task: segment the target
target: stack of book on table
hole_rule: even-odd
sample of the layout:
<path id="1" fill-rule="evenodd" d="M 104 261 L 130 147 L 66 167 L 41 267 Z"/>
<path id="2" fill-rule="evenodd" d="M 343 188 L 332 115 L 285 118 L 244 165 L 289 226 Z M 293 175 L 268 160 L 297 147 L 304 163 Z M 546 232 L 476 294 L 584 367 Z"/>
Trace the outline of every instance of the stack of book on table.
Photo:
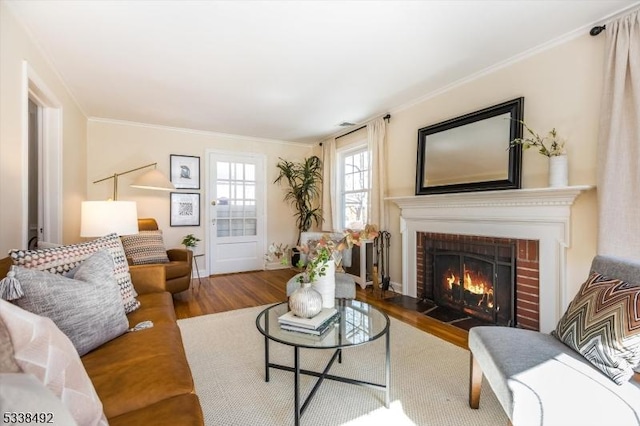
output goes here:
<path id="1" fill-rule="evenodd" d="M 334 308 L 324 308 L 317 315 L 311 318 L 302 318 L 296 316 L 290 311 L 279 317 L 280 327 L 285 330 L 317 335 L 321 335 L 328 330 L 339 318 L 339 312 Z"/>

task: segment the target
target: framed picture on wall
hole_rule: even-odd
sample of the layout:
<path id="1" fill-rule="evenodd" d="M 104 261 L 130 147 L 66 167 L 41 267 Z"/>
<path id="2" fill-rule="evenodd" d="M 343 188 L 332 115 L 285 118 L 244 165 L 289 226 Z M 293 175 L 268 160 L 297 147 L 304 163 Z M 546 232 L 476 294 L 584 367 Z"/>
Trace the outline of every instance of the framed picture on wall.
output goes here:
<path id="1" fill-rule="evenodd" d="M 183 226 L 200 226 L 200 193 L 186 193 L 170 192 L 170 226 L 174 227 Z"/>
<path id="2" fill-rule="evenodd" d="M 170 154 L 170 178 L 176 189 L 200 189 L 200 157 L 194 156 L 176 155 Z"/>

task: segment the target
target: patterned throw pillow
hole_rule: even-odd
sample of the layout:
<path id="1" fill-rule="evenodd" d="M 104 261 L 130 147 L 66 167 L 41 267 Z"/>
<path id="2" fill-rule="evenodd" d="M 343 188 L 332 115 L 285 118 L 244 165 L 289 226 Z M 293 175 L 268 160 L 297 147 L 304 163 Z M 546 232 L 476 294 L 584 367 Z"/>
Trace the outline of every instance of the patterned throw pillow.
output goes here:
<path id="1" fill-rule="evenodd" d="M 113 258 L 115 266 L 114 274 L 120 290 L 120 294 L 127 314 L 139 308 L 140 304 L 135 298 L 137 296 L 130 277 L 129 268 L 120 238 L 114 233 L 94 240 L 83 243 L 52 248 L 33 250 L 12 250 L 8 253 L 15 265 L 63 275 L 69 272 L 94 253 L 103 250 L 107 250 Z"/>
<path id="2" fill-rule="evenodd" d="M 50 319 L 33 314 L 3 300 L 0 300 L 0 318 L 5 324 L 9 332 L 15 353 L 15 360 L 24 373 L 32 374 L 60 399 L 79 425 L 108 425 L 107 421 L 103 413 L 103 406 L 87 373 L 74 347 L 67 337 L 60 331 Z M 54 418 L 54 422 L 61 420 Z"/>
<path id="3" fill-rule="evenodd" d="M 125 314 L 113 272 L 113 260 L 107 251 L 100 251 L 87 259 L 75 270 L 74 279 L 29 268 L 15 267 L 16 278 L 24 291 L 24 296 L 14 301 L 17 305 L 28 311 L 51 319 L 56 325 L 72 342 L 80 356 L 121 335 L 128 329 L 128 320 Z"/>
<path id="4" fill-rule="evenodd" d="M 19 373 L 22 371 L 16 363 L 14 357 L 14 351 L 12 343 L 10 337 L 10 335 L 4 323 L 0 317 L 0 374 L 7 373 Z"/>
<path id="5" fill-rule="evenodd" d="M 634 286 L 620 280 L 610 279 L 594 272 L 582 286 L 552 334 L 564 343 L 579 353 L 619 385 L 623 384 L 633 376 L 633 369 L 640 361 L 640 286 Z"/>
<path id="6" fill-rule="evenodd" d="M 14 420 L 10 417 L 19 413 L 34 413 L 29 423 L 36 424 L 47 423 L 49 420 L 51 424 L 67 425 L 72 425 L 77 424 L 70 412 L 61 401 L 34 376 L 30 374 L 4 373 L 0 373 L 0 404 L 6 420 Z"/>
<path id="7" fill-rule="evenodd" d="M 127 235 L 121 237 L 126 257 L 130 259 L 134 265 L 164 263 L 169 263 L 169 261 L 163 239 L 162 231 L 158 230 L 152 231 L 140 231 L 139 234 Z"/>

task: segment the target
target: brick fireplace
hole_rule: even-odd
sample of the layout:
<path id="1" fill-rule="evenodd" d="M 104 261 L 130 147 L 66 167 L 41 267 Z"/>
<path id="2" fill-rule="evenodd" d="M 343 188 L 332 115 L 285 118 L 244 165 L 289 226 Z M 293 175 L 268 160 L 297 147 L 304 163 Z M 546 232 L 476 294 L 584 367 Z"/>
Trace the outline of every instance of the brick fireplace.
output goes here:
<path id="1" fill-rule="evenodd" d="M 467 253 L 475 257 L 481 256 L 490 260 L 493 258 L 502 264 L 502 268 L 496 268 L 495 284 L 503 285 L 503 289 L 493 289 L 493 282 L 490 289 L 492 298 L 495 293 L 495 307 L 493 299 L 489 308 L 473 310 L 473 305 L 482 304 L 474 299 L 448 305 L 468 312 L 473 316 L 491 324 L 516 326 L 539 331 L 539 274 L 538 241 L 532 240 L 488 237 L 475 235 L 445 234 L 426 232 L 417 232 L 416 260 L 417 294 L 418 298 L 438 303 L 431 289 L 424 286 L 441 275 L 434 270 L 434 255 L 429 253 Z M 498 277 L 501 269 L 504 277 Z M 496 313 L 490 311 L 495 308 L 499 308 Z"/>
<path id="2" fill-rule="evenodd" d="M 425 264 L 419 265 L 420 242 L 425 234 L 435 234 L 447 239 L 488 239 L 514 242 L 516 248 L 515 325 L 547 332 L 553 330 L 570 300 L 567 290 L 566 275 L 566 250 L 570 243 L 570 229 L 571 207 L 576 197 L 591 186 L 575 186 L 569 187 L 475 192 L 387 198 L 401 209 L 400 228 L 402 235 L 402 294 L 419 299 L 419 283 L 424 273 Z"/>

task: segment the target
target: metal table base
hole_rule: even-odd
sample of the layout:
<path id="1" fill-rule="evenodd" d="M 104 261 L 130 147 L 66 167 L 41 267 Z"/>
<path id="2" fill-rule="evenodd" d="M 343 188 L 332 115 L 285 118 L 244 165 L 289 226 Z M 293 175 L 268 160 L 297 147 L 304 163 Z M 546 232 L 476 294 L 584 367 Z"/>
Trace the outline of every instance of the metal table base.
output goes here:
<path id="1" fill-rule="evenodd" d="M 301 417 L 319 388 L 325 379 L 356 385 L 363 386 L 379 390 L 383 390 L 385 395 L 385 407 L 389 409 L 390 399 L 390 330 L 386 329 L 385 342 L 386 347 L 385 356 L 385 385 L 328 374 L 337 358 L 340 364 L 342 361 L 342 348 L 336 349 L 333 355 L 321 373 L 300 368 L 300 347 L 294 345 L 294 367 L 286 366 L 269 362 L 269 338 L 265 336 L 265 381 L 269 382 L 270 378 L 269 369 L 273 368 L 286 371 L 294 372 L 294 420 L 295 426 L 299 426 Z M 301 404 L 300 393 L 300 374 L 317 377 L 317 381 L 307 397 Z"/>

